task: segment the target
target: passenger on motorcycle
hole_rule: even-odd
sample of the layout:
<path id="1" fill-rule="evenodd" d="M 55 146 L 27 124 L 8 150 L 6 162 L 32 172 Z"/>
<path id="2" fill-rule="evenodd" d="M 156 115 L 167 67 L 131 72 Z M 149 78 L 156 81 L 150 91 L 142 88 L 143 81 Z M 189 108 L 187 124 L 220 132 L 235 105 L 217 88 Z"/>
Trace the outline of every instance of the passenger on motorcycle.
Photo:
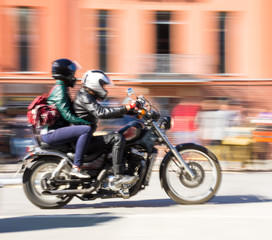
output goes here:
<path id="1" fill-rule="evenodd" d="M 128 113 L 128 112 L 136 107 L 135 103 L 114 107 L 109 107 L 103 106 L 97 102 L 97 100 L 102 101 L 106 100 L 108 93 L 106 89 L 107 85 L 111 84 L 109 77 L 103 72 L 99 70 L 89 70 L 83 75 L 82 82 L 82 88 L 78 91 L 74 101 L 74 109 L 77 116 L 87 121 L 91 122 L 92 129 L 95 130 L 97 127 L 97 123 L 99 119 L 119 118 Z M 113 132 L 108 134 L 101 136 L 94 137 L 90 145 L 89 151 L 94 146 L 100 148 L 108 149 L 112 149 L 112 156 L 114 175 L 114 183 L 117 187 L 123 184 L 129 184 L 133 183 L 138 180 L 136 176 L 130 176 L 124 174 L 125 169 L 125 165 L 123 157 L 125 144 L 125 140 L 122 134 L 117 132 Z"/>
<path id="2" fill-rule="evenodd" d="M 71 142 L 76 142 L 74 164 L 71 172 L 69 173 L 73 176 L 80 178 L 90 178 L 90 176 L 81 169 L 81 166 L 83 161 L 83 157 L 90 142 L 92 135 L 92 129 L 90 126 L 90 122 L 82 119 L 76 116 L 73 112 L 72 106 L 72 102 L 68 91 L 70 87 L 74 87 L 76 82 L 75 73 L 77 69 L 77 65 L 69 59 L 58 59 L 52 63 L 52 77 L 57 80 L 53 91 L 47 99 L 48 106 L 54 104 L 57 108 L 60 114 L 59 118 L 54 125 L 41 130 L 41 140 L 46 143 L 53 146 L 60 145 Z"/>

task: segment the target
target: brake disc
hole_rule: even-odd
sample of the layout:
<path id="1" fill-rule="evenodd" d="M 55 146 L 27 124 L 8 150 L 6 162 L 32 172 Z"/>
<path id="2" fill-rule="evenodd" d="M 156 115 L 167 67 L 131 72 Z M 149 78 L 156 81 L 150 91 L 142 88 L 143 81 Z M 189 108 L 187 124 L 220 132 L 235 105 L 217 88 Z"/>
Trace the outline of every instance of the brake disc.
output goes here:
<path id="1" fill-rule="evenodd" d="M 205 177 L 205 173 L 203 167 L 199 164 L 195 162 L 189 162 L 187 165 L 192 171 L 195 174 L 195 178 L 193 180 L 188 173 L 182 172 L 179 177 L 180 180 L 182 184 L 186 187 L 190 188 L 194 188 L 200 185 L 203 181 Z"/>

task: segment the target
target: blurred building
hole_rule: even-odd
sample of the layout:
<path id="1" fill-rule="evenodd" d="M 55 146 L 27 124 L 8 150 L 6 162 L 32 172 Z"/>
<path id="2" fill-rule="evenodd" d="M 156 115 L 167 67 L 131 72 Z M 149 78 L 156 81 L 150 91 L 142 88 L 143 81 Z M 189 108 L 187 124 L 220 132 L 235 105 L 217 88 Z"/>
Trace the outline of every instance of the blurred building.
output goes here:
<path id="1" fill-rule="evenodd" d="M 0 0 L 0 96 L 1 106 L 5 107 L 16 115 L 24 108 L 34 96 L 47 90 L 54 82 L 50 76 L 51 61 L 60 58 L 67 58 L 77 61 L 82 67 L 77 74 L 79 78 L 87 69 L 101 69 L 108 73 L 114 81 L 115 85 L 111 90 L 112 97 L 124 97 L 126 87 L 134 87 L 138 93 L 153 97 L 156 103 L 169 113 L 180 98 L 194 98 L 199 101 L 206 97 L 225 97 L 245 102 L 258 112 L 272 111 L 271 91 L 272 61 L 272 29 L 269 25 L 272 21 L 272 0 L 105 0 L 49 0 L 45 1 L 29 0 Z"/>
<path id="2" fill-rule="evenodd" d="M 1 76 L 19 74 L 48 75 L 51 61 L 56 58 L 65 57 L 77 60 L 83 67 L 83 71 L 89 68 L 97 68 L 116 74 L 131 74 L 135 78 L 143 79 L 154 74 L 174 74 L 178 78 L 196 78 L 233 77 L 241 79 L 249 79 L 270 78 L 272 71 L 269 63 L 272 57 L 270 53 L 271 49 L 270 45 L 272 34 L 270 26 L 272 1 L 266 0 L 129 0 L 50 0 L 46 1 L 28 0 L 2 0 L 0 6 L 0 29 L 1 33 L 0 44 L 1 57 L 0 62 Z"/>
<path id="3" fill-rule="evenodd" d="M 168 89 L 172 84 L 186 86 L 197 83 L 202 85 L 203 80 L 249 81 L 270 79 L 272 72 L 270 67 L 272 47 L 270 43 L 272 39 L 272 31 L 270 27 L 272 2 L 268 0 L 132 0 L 57 0 L 40 1 L 34 0 L 1 0 L 0 8 L 0 76 L 3 83 L 5 77 L 7 82 L 26 82 L 26 78 L 41 83 L 49 82 L 47 78 L 50 77 L 50 65 L 53 60 L 64 57 L 75 60 L 82 65 L 81 73 L 88 69 L 101 69 L 111 74 L 113 79 L 120 80 L 123 84 L 127 81 L 140 82 L 147 85 L 162 84 L 167 87 L 165 95 L 183 96 L 183 92 L 191 91 L 191 87 L 185 91 L 175 87 Z"/>

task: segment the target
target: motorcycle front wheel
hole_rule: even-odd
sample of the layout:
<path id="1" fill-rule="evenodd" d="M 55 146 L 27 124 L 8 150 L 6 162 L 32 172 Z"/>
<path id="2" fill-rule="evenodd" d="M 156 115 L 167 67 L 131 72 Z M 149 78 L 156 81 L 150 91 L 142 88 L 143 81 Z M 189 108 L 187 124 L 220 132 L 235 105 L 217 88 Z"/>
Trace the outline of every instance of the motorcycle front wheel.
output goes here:
<path id="1" fill-rule="evenodd" d="M 161 184 L 168 196 L 176 202 L 180 204 L 200 204 L 208 201 L 215 196 L 216 192 L 217 192 L 221 182 L 221 169 L 218 160 L 215 155 L 203 146 L 192 144 L 183 144 L 176 147 L 182 158 L 195 175 L 195 179 L 192 179 L 175 157 L 170 153 L 163 161 L 161 165 L 160 174 Z"/>
<path id="2" fill-rule="evenodd" d="M 32 203 L 40 208 L 45 209 L 54 209 L 63 207 L 67 204 L 72 200 L 73 196 L 68 196 L 46 195 L 42 194 L 43 191 L 48 190 L 59 190 L 71 187 L 68 184 L 55 186 L 49 183 L 48 179 L 49 180 L 53 172 L 56 168 L 59 163 L 59 160 L 55 160 L 51 157 L 45 157 L 40 160 L 36 161 L 33 165 L 25 170 L 23 178 L 23 188 L 25 193 L 27 197 Z M 58 177 L 61 180 L 66 180 L 70 179 L 68 166 L 61 171 Z"/>

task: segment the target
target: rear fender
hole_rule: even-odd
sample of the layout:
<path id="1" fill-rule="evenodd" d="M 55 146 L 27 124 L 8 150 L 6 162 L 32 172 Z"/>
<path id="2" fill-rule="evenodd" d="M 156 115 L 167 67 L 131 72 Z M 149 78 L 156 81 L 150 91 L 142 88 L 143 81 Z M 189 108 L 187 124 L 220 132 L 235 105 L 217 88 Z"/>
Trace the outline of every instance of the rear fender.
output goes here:
<path id="1" fill-rule="evenodd" d="M 73 163 L 69 157 L 65 154 L 56 150 L 45 150 L 38 148 L 35 149 L 35 150 L 25 155 L 19 162 L 22 162 L 22 166 L 20 171 L 18 172 L 21 172 L 29 166 L 32 162 L 40 160 L 48 156 L 52 156 L 56 159 L 66 159 L 72 165 Z"/>
<path id="2" fill-rule="evenodd" d="M 60 162 L 64 159 L 68 161 L 68 165 L 69 164 L 72 166 L 73 163 L 66 155 L 59 152 L 45 151 L 41 154 L 27 154 L 24 158 L 23 157 L 24 161 L 22 165 L 20 173 L 21 172 L 23 172 L 23 177 L 22 175 L 23 183 L 24 183 L 29 179 L 29 175 L 32 171 L 31 168 L 35 162 L 41 161 L 45 159 L 43 158 L 50 157 L 54 157 L 54 159 L 59 161 Z"/>

